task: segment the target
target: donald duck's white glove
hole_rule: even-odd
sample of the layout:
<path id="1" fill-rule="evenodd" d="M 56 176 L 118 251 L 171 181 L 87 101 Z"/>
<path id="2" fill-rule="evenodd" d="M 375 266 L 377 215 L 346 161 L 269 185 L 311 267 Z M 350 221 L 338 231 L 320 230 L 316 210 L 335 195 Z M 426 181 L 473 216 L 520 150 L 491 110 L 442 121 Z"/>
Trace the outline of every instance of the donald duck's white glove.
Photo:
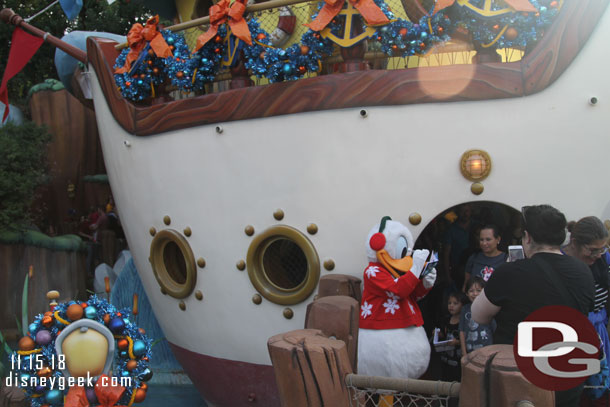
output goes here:
<path id="1" fill-rule="evenodd" d="M 434 268 L 423 278 L 422 283 L 423 281 L 423 286 L 427 289 L 429 289 L 434 286 L 435 281 L 436 279 L 437 273 L 435 268 Z"/>
<path id="2" fill-rule="evenodd" d="M 429 255 L 429 250 L 425 249 L 419 249 L 414 251 L 412 256 L 413 260 L 413 264 L 410 272 L 418 279 L 423 269 L 427 259 Z"/>

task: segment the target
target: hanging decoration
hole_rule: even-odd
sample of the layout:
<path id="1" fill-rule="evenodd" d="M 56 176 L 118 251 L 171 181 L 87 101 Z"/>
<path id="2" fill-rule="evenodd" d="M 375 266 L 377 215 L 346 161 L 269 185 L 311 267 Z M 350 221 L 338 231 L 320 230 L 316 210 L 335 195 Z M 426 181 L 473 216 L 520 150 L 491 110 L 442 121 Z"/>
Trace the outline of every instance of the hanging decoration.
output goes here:
<path id="1" fill-rule="evenodd" d="M 302 36 L 300 44 L 294 44 L 286 49 L 274 48 L 269 34 L 261 29 L 257 20 L 253 18 L 248 24 L 255 40 L 252 46 L 244 48 L 245 66 L 255 75 L 259 77 L 266 77 L 271 83 L 286 80 L 295 80 L 310 72 L 318 72 L 321 68 L 321 59 L 325 56 L 332 55 L 333 45 L 332 41 L 322 38 L 319 33 L 309 30 Z M 338 31 L 340 26 L 331 22 L 330 26 L 332 30 Z"/>
<path id="2" fill-rule="evenodd" d="M 533 44 L 541 38 L 546 30 L 554 20 L 564 0 L 498 0 L 494 1 L 486 0 L 456 0 L 456 3 L 451 9 L 458 24 L 469 31 L 475 47 L 496 49 L 503 48 L 525 48 Z"/>
<path id="3" fill-rule="evenodd" d="M 124 97 L 133 101 L 140 101 L 157 95 L 159 87 L 165 84 L 168 79 L 170 84 L 180 90 L 188 92 L 193 88 L 192 72 L 189 48 L 182 34 L 173 33 L 168 30 L 159 31 L 157 27 L 158 16 L 150 18 L 145 27 L 140 24 L 134 24 L 128 35 L 129 49 L 124 49 L 118 57 L 115 63 L 115 81 Z"/>
<path id="4" fill-rule="evenodd" d="M 129 309 L 118 310 L 104 299 L 92 295 L 87 302 L 73 301 L 56 305 L 52 310 L 36 317 L 33 323 L 29 325 L 27 335 L 20 339 L 18 344 L 19 350 L 13 352 L 9 361 L 11 368 L 10 377 L 23 389 L 31 407 L 40 407 L 52 405 L 53 407 L 110 406 L 117 404 L 123 406 L 131 406 L 144 400 L 146 396 L 147 384 L 153 374 L 150 368 L 151 342 L 146 336 L 144 331 L 131 322 Z M 90 365 L 99 352 L 108 352 L 109 357 L 112 353 L 114 348 L 114 361 L 113 376 L 107 376 L 109 367 L 112 361 L 105 357 L 100 362 L 103 367 L 103 374 L 96 374 L 91 381 L 95 383 L 94 387 L 70 385 L 70 373 L 74 374 L 73 380 L 83 375 L 73 373 L 83 365 Z M 94 343 L 96 337 L 105 337 L 115 340 L 106 347 L 98 346 L 83 350 L 83 344 Z M 74 333 L 77 338 L 89 331 L 82 326 L 94 331 L 88 339 L 76 346 L 74 341 L 68 343 L 69 339 Z M 58 341 L 64 354 L 58 354 L 55 347 Z M 131 386 L 122 386 L 116 383 L 131 383 Z M 86 358 L 82 357 L 84 351 Z"/>
<path id="5" fill-rule="evenodd" d="M 211 41 L 209 41 L 204 45 L 190 57 L 190 69 L 193 73 L 192 82 L 193 80 L 193 89 L 198 90 L 203 88 L 205 84 L 213 81 L 217 74 L 220 67 L 222 58 L 225 53 L 225 39 L 227 36 L 227 31 L 225 26 L 220 26 L 217 30 L 216 34 Z"/>

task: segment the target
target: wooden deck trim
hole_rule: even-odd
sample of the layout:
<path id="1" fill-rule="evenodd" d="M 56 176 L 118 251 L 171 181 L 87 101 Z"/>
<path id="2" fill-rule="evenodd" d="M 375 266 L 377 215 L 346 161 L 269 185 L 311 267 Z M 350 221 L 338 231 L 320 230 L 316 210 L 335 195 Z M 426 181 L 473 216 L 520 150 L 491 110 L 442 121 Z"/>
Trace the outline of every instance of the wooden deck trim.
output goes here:
<path id="1" fill-rule="evenodd" d="M 96 72 L 108 103 L 115 118 L 127 132 L 142 136 L 207 124 L 313 111 L 372 106 L 397 105 L 443 101 L 447 102 L 518 97 L 539 92 L 553 83 L 565 70 L 576 56 L 595 28 L 610 0 L 565 0 L 562 11 L 545 36 L 522 61 L 511 63 L 487 63 L 475 65 L 457 65 L 396 70 L 374 70 L 328 75 L 294 81 L 237 89 L 144 107 L 137 107 L 123 98 L 115 85 L 111 65 L 106 61 L 114 61 L 119 52 L 114 49 L 115 42 L 99 38 L 89 38 L 87 44 L 88 57 Z M 443 98 L 433 97 L 426 89 L 445 93 Z M 457 90 L 454 95 L 447 92 L 453 88 Z M 460 91 L 459 83 L 468 84 Z"/>

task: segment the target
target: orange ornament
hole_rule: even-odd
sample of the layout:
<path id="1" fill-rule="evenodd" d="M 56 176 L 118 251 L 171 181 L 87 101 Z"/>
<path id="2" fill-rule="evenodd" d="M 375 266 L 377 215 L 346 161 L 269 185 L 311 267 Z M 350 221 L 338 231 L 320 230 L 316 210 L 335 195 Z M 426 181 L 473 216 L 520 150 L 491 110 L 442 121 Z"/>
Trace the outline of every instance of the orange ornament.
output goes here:
<path id="1" fill-rule="evenodd" d="M 142 360 L 147 361 L 149 361 L 149 358 L 145 356 L 142 358 Z"/>
<path id="2" fill-rule="evenodd" d="M 159 69 L 155 67 L 154 69 L 153 67 L 153 73 L 154 75 L 158 75 L 159 73 Z"/>
<path id="3" fill-rule="evenodd" d="M 215 39 L 214 39 L 216 43 L 221 43 L 223 41 L 222 37 L 218 36 L 216 36 Z"/>
<path id="4" fill-rule="evenodd" d="M 300 74 L 304 74 L 306 71 L 306 70 L 305 66 L 300 66 L 299 65 L 298 70 Z"/>
<path id="5" fill-rule="evenodd" d="M 402 36 L 406 36 L 408 31 L 406 28 L 403 28 L 399 30 L 399 34 Z"/>
<path id="6" fill-rule="evenodd" d="M 398 46 L 396 45 L 392 45 L 392 49 L 395 50 L 399 49 L 398 48 Z"/>
<path id="7" fill-rule="evenodd" d="M 138 330 L 143 336 L 146 332 L 143 328 L 139 328 Z"/>
<path id="8" fill-rule="evenodd" d="M 84 302 L 80 304 L 83 309 L 84 309 L 89 306 L 88 305 L 86 302 L 85 302 Z"/>
<path id="9" fill-rule="evenodd" d="M 50 326 L 53 322 L 53 318 L 49 316 L 44 316 L 42 319 L 42 324 L 46 326 Z"/>
<path id="10" fill-rule="evenodd" d="M 515 28 L 511 27 L 507 29 L 504 35 L 504 36 L 506 39 L 511 41 L 517 38 L 518 34 L 518 32 Z"/>
<path id="11" fill-rule="evenodd" d="M 119 350 L 125 350 L 128 348 L 129 344 L 127 340 L 125 339 L 119 339 L 117 342 L 117 346 Z"/>
<path id="12" fill-rule="evenodd" d="M 421 42 L 419 45 L 420 48 L 423 49 L 427 46 L 426 45 L 424 42 Z"/>
<path id="13" fill-rule="evenodd" d="M 302 55 L 305 55 L 309 53 L 310 48 L 308 46 L 304 45 L 300 47 L 300 51 Z"/>
<path id="14" fill-rule="evenodd" d="M 30 351 L 34 349 L 35 347 L 35 343 L 33 339 L 28 336 L 24 336 L 19 340 L 18 344 L 19 350 L 24 351 Z"/>
<path id="15" fill-rule="evenodd" d="M 140 387 L 141 389 L 146 391 L 148 388 L 148 386 L 146 382 L 142 382 Z"/>
<path id="16" fill-rule="evenodd" d="M 137 365 L 137 362 L 134 360 L 129 360 L 126 364 L 126 368 L 128 371 L 132 371 L 132 370 L 136 369 Z"/>
<path id="17" fill-rule="evenodd" d="M 109 314 L 105 314 L 103 317 L 103 320 L 105 324 L 108 324 L 110 321 L 110 316 Z"/>
<path id="18" fill-rule="evenodd" d="M 43 367 L 43 368 L 37 371 L 37 375 L 40 377 L 49 377 L 52 375 L 52 371 L 50 367 L 46 366 Z"/>
<path id="19" fill-rule="evenodd" d="M 149 60 L 147 61 L 148 65 L 152 65 L 153 64 L 152 60 Z"/>
<path id="20" fill-rule="evenodd" d="M 126 86 L 129 86 L 127 87 L 131 86 L 131 82 L 127 81 L 126 84 Z"/>
<path id="21" fill-rule="evenodd" d="M 175 47 L 173 45 L 169 47 L 171 51 L 174 51 Z"/>
<path id="22" fill-rule="evenodd" d="M 265 55 L 266 57 L 266 52 L 261 52 L 259 55 L 260 60 L 261 59 L 264 59 Z"/>
<path id="23" fill-rule="evenodd" d="M 48 311 L 44 313 L 44 316 L 52 316 L 53 314 L 53 312 L 49 311 Z"/>
<path id="24" fill-rule="evenodd" d="M 439 33 L 443 33 L 444 30 L 443 27 L 439 27 L 438 30 Z"/>
<path id="25" fill-rule="evenodd" d="M 143 402 L 146 397 L 146 391 L 140 388 L 136 390 L 136 394 L 134 400 L 137 403 Z"/>
<path id="26" fill-rule="evenodd" d="M 553 1 L 550 3 L 550 7 L 555 8 L 558 6 L 558 2 L 557 1 Z"/>
<path id="27" fill-rule="evenodd" d="M 83 316 L 83 309 L 80 305 L 76 304 L 71 304 L 66 310 L 66 314 L 68 318 L 72 321 L 80 320 Z"/>
<path id="28" fill-rule="evenodd" d="M 184 75 L 185 74 L 181 71 L 178 71 L 176 74 L 177 78 L 182 78 Z"/>
<path id="29" fill-rule="evenodd" d="M 148 50 L 148 55 L 152 57 L 153 56 L 155 55 L 154 51 L 151 49 Z"/>
<path id="30" fill-rule="evenodd" d="M 494 31 L 498 31 L 499 30 L 499 26 L 500 25 L 496 24 L 492 27 Z"/>
<path id="31" fill-rule="evenodd" d="M 259 40 L 259 41 L 267 37 L 266 36 L 264 33 L 259 33 L 257 36 L 257 40 Z"/>
<path id="32" fill-rule="evenodd" d="M 119 312 L 117 312 L 116 315 L 117 317 L 121 317 L 123 315 Z"/>

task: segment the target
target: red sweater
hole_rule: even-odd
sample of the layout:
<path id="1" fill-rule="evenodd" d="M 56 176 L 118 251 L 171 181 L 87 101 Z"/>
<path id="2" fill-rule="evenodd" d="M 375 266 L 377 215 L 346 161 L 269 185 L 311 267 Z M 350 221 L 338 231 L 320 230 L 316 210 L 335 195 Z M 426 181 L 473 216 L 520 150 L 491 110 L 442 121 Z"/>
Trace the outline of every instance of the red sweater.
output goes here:
<path id="1" fill-rule="evenodd" d="M 359 328 L 370 329 L 392 329 L 423 325 L 423 319 L 416 301 L 424 297 L 429 290 L 424 287 L 422 282 L 409 271 L 396 280 L 380 263 L 371 262 L 364 272 L 364 283 L 359 324 Z"/>

